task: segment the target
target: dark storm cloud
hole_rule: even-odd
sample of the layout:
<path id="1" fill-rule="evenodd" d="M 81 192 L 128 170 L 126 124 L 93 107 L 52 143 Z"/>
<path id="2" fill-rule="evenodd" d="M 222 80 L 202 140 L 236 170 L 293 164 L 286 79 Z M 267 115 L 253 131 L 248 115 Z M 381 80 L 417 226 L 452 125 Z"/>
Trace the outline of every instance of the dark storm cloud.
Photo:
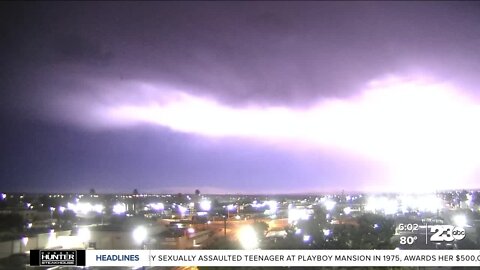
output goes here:
<path id="1" fill-rule="evenodd" d="M 108 64 L 113 57 L 113 53 L 98 43 L 76 34 L 65 34 L 57 36 L 53 43 L 52 48 L 58 57 L 58 61 L 62 61 L 73 62 L 77 64 L 81 64 L 83 63 L 97 65 L 104 65 Z"/>
<path id="2" fill-rule="evenodd" d="M 426 70 L 438 76 L 446 76 L 473 84 L 473 75 L 479 69 L 476 49 L 479 44 L 478 15 L 478 5 L 471 3 L 369 3 L 314 3 L 251 3 L 232 2 L 220 3 L 120 3 L 112 4 L 104 3 L 46 4 L 24 5 L 24 13 L 10 19 L 9 31 L 15 33 L 6 40 L 18 47 L 11 61 L 18 65 L 32 69 L 49 70 L 50 74 L 41 74 L 42 80 L 49 81 L 61 76 L 79 75 L 81 83 L 83 73 L 89 79 L 92 75 L 113 80 L 134 79 L 179 85 L 187 91 L 199 91 L 230 103 L 256 103 L 301 105 L 323 97 L 343 97 L 356 93 L 366 81 L 391 73 L 406 73 L 418 70 Z M 99 65 L 96 67 L 85 67 L 87 63 Z"/>

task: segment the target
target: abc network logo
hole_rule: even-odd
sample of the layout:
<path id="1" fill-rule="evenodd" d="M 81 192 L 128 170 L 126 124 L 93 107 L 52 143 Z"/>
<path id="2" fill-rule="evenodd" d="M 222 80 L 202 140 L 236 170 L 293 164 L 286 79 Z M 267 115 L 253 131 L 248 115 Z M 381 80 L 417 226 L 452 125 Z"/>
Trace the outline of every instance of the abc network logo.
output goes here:
<path id="1" fill-rule="evenodd" d="M 430 241 L 435 242 L 451 242 L 457 240 L 462 240 L 466 236 L 464 228 L 451 225 L 433 225 L 428 227 L 430 227 L 430 232 L 434 234 L 430 237 Z"/>

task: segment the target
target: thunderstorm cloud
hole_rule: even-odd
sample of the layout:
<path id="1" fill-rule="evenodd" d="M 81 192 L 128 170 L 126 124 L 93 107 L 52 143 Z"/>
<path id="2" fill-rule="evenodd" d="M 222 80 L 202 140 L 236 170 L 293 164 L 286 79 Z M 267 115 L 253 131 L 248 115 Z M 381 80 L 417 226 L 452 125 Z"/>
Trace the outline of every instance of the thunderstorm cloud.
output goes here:
<path id="1" fill-rule="evenodd" d="M 474 187 L 480 171 L 480 129 L 477 124 L 480 114 L 479 79 L 480 7 L 477 3 L 429 2 L 262 2 L 168 2 L 158 3 L 2 3 L 1 13 L 3 30 L 0 100 L 4 152 L 1 160 L 5 165 L 0 175 L 5 189 L 20 190 L 21 185 L 31 184 L 36 188 L 66 181 L 81 189 L 88 185 L 99 185 L 99 190 L 132 189 L 133 179 L 146 191 L 186 190 L 197 187 L 217 192 L 292 192 L 334 190 L 411 190 L 413 185 L 419 191 Z"/>

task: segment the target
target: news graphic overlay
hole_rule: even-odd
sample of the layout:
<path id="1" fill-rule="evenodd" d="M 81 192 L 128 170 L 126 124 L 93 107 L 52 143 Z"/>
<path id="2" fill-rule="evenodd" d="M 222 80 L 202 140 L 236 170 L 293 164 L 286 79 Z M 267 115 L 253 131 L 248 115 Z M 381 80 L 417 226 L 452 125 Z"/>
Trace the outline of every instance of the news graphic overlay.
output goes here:
<path id="1" fill-rule="evenodd" d="M 467 237 L 467 232 L 465 228 L 461 226 L 438 224 L 431 225 L 427 223 L 422 224 L 416 223 L 399 223 L 396 228 L 396 240 L 402 249 L 456 249 L 461 242 Z"/>
<path id="2" fill-rule="evenodd" d="M 347 267 L 351 266 L 362 267 L 435 267 L 445 266 L 458 267 L 478 267 L 480 263 L 480 250 L 86 250 L 86 266 L 113 266 L 136 267 L 146 266 L 169 267 L 175 266 L 179 267 L 186 266 L 227 266 L 232 267 L 239 266 L 246 267 L 250 266 L 281 267 L 297 266 L 310 267 Z"/>
<path id="3" fill-rule="evenodd" d="M 309 267 L 349 267 L 353 266 L 362 267 L 439 267 L 443 266 L 458 267 L 480 267 L 480 250 L 458 250 L 459 243 L 467 237 L 472 237 L 468 233 L 469 227 L 441 224 L 417 223 L 412 222 L 397 224 L 394 238 L 397 242 L 397 248 L 392 250 L 267 250 L 258 249 L 236 250 L 103 250 L 86 250 L 86 266 L 125 266 L 134 267 L 145 266 L 162 267 L 185 266 L 224 266 L 233 267 L 237 266 L 292 267 L 296 266 Z"/>
<path id="4" fill-rule="evenodd" d="M 466 232 L 464 228 L 451 225 L 434 225 L 430 227 L 430 232 L 435 233 L 430 237 L 430 241 L 439 242 L 452 242 L 456 240 L 461 240 L 465 238 L 466 234 Z"/>
<path id="5" fill-rule="evenodd" d="M 95 251 L 87 251 L 87 266 L 94 265 L 123 266 L 133 267 L 138 266 L 150 266 L 149 258 L 150 254 L 150 251 L 142 250 L 115 250 L 103 251 L 99 250 L 97 253 L 96 249 Z"/>
<path id="6" fill-rule="evenodd" d="M 33 266 L 85 266 L 86 264 L 85 257 L 86 259 L 86 254 L 85 250 L 30 250 L 30 265 Z"/>

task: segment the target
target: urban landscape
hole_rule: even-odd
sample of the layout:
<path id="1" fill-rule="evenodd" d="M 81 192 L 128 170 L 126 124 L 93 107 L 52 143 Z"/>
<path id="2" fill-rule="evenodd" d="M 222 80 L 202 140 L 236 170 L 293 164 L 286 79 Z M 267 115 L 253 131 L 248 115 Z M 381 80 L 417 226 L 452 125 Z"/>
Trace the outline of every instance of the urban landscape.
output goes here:
<path id="1" fill-rule="evenodd" d="M 435 194 L 413 194 L 409 195 L 391 194 L 350 194 L 346 193 L 317 195 L 204 195 L 198 190 L 189 194 L 146 194 L 135 189 L 131 194 L 97 194 L 93 188 L 86 194 L 42 194 L 2 193 L 0 200 L 1 241 L 0 246 L 0 269 L 24 269 L 28 264 L 28 254 L 31 249 L 333 249 L 480 249 L 480 192 L 467 190 L 443 192 Z M 434 233 L 424 227 L 435 225 L 454 225 L 465 229 L 465 238 L 449 242 L 437 242 L 429 240 Z"/>

